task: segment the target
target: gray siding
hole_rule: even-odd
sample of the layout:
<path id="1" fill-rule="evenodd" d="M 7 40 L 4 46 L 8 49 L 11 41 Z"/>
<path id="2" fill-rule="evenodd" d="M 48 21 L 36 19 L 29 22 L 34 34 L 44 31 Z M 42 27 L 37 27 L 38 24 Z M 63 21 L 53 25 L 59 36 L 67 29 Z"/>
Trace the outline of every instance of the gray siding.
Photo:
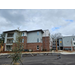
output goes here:
<path id="1" fill-rule="evenodd" d="M 39 35 L 37 35 L 37 32 L 29 32 L 27 35 L 27 43 L 37 43 L 37 38 L 39 38 L 39 42 L 43 43 L 42 42 L 42 33 L 43 32 L 39 31 Z"/>
<path id="2" fill-rule="evenodd" d="M 63 45 L 64 47 L 68 47 L 71 46 L 71 42 L 74 37 L 75 40 L 75 37 L 74 36 L 70 36 L 68 37 L 63 37 Z"/>

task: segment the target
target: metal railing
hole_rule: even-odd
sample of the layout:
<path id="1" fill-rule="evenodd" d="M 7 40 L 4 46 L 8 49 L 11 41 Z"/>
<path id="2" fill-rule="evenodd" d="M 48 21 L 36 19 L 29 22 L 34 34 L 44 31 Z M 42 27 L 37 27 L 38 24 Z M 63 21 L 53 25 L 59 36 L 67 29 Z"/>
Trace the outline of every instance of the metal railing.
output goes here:
<path id="1" fill-rule="evenodd" d="M 8 42 L 5 44 L 12 44 L 14 42 Z"/>

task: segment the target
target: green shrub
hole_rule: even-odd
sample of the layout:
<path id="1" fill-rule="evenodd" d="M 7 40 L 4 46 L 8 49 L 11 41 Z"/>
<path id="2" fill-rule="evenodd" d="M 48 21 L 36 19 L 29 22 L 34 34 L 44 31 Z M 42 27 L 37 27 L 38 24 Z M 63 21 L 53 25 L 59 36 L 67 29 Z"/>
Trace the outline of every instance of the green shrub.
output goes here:
<path id="1" fill-rule="evenodd" d="M 26 51 L 29 52 L 29 49 Z"/>
<path id="2" fill-rule="evenodd" d="M 46 51 L 47 51 L 47 49 L 43 50 Z"/>
<path id="3" fill-rule="evenodd" d="M 54 49 L 49 50 L 52 51 Z"/>
<path id="4" fill-rule="evenodd" d="M 30 51 L 33 52 L 33 49 Z"/>
<path id="5" fill-rule="evenodd" d="M 41 50 L 44 51 L 44 49 Z"/>

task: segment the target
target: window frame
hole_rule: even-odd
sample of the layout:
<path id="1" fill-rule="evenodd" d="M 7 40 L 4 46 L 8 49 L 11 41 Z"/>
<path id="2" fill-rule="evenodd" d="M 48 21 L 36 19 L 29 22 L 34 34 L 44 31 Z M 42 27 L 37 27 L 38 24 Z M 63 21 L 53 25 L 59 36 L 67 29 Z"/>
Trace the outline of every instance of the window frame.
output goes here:
<path id="1" fill-rule="evenodd" d="M 24 39 L 22 39 L 22 43 L 24 43 Z"/>
<path id="2" fill-rule="evenodd" d="M 38 37 L 37 39 L 37 43 L 41 42 L 40 41 Z"/>
<path id="3" fill-rule="evenodd" d="M 22 36 L 24 36 L 24 32 L 22 32 Z"/>
<path id="4" fill-rule="evenodd" d="M 39 45 L 37 45 L 37 50 L 39 50 Z"/>
<path id="5" fill-rule="evenodd" d="M 74 44 L 75 46 L 75 41 Z"/>
<path id="6" fill-rule="evenodd" d="M 39 31 L 37 31 L 37 35 L 39 35 Z"/>

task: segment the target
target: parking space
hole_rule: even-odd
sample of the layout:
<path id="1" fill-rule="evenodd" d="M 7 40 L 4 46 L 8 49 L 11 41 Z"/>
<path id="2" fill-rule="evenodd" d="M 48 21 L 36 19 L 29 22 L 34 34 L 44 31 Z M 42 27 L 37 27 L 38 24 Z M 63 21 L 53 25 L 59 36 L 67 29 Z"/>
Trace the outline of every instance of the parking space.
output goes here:
<path id="1" fill-rule="evenodd" d="M 54 54 L 49 53 L 49 55 L 45 54 L 32 54 L 34 55 L 28 54 L 23 54 L 21 60 L 24 66 L 25 65 L 75 65 L 75 54 L 69 54 L 71 55 L 67 54 L 69 55 L 58 54 L 54 53 Z M 9 57 L 4 55 L 5 56 L 0 57 L 0 65 L 11 65 L 12 60 L 13 59 Z M 19 61 L 20 65 L 23 65 L 20 63 Z"/>

